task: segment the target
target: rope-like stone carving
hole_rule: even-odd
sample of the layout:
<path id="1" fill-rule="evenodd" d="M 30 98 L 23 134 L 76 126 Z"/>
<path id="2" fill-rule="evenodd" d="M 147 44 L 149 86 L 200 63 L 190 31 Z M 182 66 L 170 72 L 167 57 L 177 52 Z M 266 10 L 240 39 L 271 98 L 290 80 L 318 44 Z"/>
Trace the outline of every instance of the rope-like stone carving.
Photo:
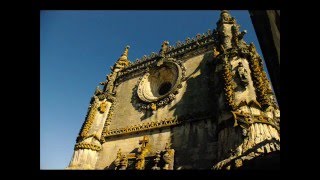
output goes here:
<path id="1" fill-rule="evenodd" d="M 93 144 L 85 143 L 81 142 L 83 143 L 77 143 L 75 146 L 74 150 L 83 149 L 89 149 L 95 151 L 100 151 L 102 148 L 99 146 Z"/>

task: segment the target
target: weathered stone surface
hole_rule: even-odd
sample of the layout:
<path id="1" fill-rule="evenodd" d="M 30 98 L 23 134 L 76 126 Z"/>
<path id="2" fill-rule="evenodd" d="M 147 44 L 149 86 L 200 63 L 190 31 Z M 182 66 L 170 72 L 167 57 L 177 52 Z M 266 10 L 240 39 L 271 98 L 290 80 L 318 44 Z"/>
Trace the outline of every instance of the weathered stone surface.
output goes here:
<path id="1" fill-rule="evenodd" d="M 234 18 L 224 10 L 221 14 L 217 29 L 207 35 L 198 34 L 195 38 L 186 40 L 186 44 L 178 42 L 176 47 L 168 46 L 169 42 L 164 42 L 158 56 L 154 53 L 134 63 L 128 60 L 128 47 L 117 62 L 104 85 L 104 90 L 97 89 L 91 103 L 86 120 L 79 134 L 72 159 L 69 165 L 68 169 L 142 170 L 146 169 L 161 170 L 200 169 L 236 169 L 246 167 L 250 168 L 249 162 L 255 159 L 269 157 L 268 155 L 280 151 L 280 111 L 276 103 L 272 102 L 273 92 L 262 68 L 261 62 L 253 44 L 247 45 L 242 39 L 246 31 L 240 32 Z"/>

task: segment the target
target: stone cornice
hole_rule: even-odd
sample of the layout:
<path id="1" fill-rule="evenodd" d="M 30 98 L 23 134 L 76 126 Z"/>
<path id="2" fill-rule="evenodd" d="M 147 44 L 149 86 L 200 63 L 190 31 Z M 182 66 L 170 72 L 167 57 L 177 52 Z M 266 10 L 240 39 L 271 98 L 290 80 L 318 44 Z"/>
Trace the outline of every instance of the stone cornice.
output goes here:
<path id="1" fill-rule="evenodd" d="M 166 127 L 178 125 L 183 123 L 196 121 L 208 119 L 213 118 L 213 117 L 214 116 L 207 112 L 197 112 L 199 113 L 189 114 L 178 118 L 176 117 L 170 118 L 157 121 L 152 121 L 150 122 L 133 125 L 126 127 L 122 128 L 118 128 L 110 130 L 104 134 L 105 139 L 106 138 L 116 136 L 129 134 L 139 132 Z"/>

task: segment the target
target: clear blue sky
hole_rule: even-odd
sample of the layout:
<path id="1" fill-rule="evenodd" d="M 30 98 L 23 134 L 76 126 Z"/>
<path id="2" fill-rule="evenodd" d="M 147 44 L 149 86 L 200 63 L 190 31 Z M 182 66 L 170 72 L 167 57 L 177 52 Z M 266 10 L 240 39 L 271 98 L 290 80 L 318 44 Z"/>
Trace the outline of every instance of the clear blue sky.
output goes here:
<path id="1" fill-rule="evenodd" d="M 97 85 L 105 79 L 106 74 L 110 73 L 110 68 L 121 55 L 125 46 L 130 44 L 129 57 L 132 62 L 144 55 L 148 55 L 152 52 L 159 52 L 163 40 L 168 40 L 172 46 L 178 40 L 183 41 L 188 37 L 192 38 L 198 33 L 203 33 L 210 29 L 214 29 L 219 18 L 220 11 L 191 11 L 182 10 L 178 11 L 41 11 L 40 20 L 40 140 L 40 169 L 63 169 L 68 166 L 72 156 L 74 144 L 85 117 L 90 99 Z M 245 37 L 246 42 L 254 42 L 260 55 L 262 55 L 248 11 L 231 11 L 230 12 L 241 26 L 240 30 L 246 29 L 248 33 Z"/>

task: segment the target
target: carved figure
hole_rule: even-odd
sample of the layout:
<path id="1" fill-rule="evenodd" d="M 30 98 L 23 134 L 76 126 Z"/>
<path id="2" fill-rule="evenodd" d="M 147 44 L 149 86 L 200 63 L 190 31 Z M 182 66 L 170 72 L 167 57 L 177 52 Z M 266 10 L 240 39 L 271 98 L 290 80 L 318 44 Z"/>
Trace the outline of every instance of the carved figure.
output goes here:
<path id="1" fill-rule="evenodd" d="M 116 165 L 115 170 L 117 170 L 119 165 L 120 165 L 121 157 L 122 156 L 121 149 L 119 149 L 117 153 L 117 157 L 115 161 L 114 160 L 115 167 Z"/>
<path id="2" fill-rule="evenodd" d="M 240 81 L 242 86 L 246 87 L 248 84 L 249 83 L 248 78 L 248 73 L 247 71 L 243 66 L 242 62 L 240 62 L 239 61 L 237 70 Z"/>
<path id="3" fill-rule="evenodd" d="M 126 155 L 122 155 L 120 162 L 120 169 L 118 170 L 126 170 L 128 165 L 128 159 Z"/>
<path id="4" fill-rule="evenodd" d="M 164 159 L 165 164 L 163 168 L 165 170 L 173 170 L 174 156 L 174 150 L 170 148 L 171 144 L 172 143 L 166 143 L 165 152 L 163 156 L 163 161 Z"/>
<path id="5" fill-rule="evenodd" d="M 107 104 L 104 100 L 100 105 L 99 109 L 101 113 L 104 113 L 106 110 Z"/>
<path id="6" fill-rule="evenodd" d="M 160 170 L 160 167 L 158 167 L 158 163 L 159 163 L 161 157 L 160 153 L 161 153 L 158 149 L 156 152 L 156 156 L 155 154 L 156 158 L 154 160 L 155 164 L 152 168 L 152 170 Z"/>

